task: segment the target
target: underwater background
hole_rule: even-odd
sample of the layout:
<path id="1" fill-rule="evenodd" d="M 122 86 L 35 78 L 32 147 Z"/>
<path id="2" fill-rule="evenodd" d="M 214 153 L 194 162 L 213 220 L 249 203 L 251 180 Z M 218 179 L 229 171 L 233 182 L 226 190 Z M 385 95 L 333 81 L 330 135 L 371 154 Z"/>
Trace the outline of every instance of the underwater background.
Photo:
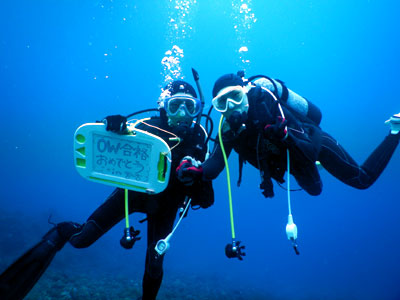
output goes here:
<path id="1" fill-rule="evenodd" d="M 289 88 L 313 102 L 323 111 L 322 128 L 336 138 L 360 165 L 390 130 L 383 122 L 400 110 L 398 94 L 400 60 L 398 2 L 393 0 L 314 1 L 306 0 L 257 1 L 167 0 L 138 1 L 118 0 L 89 1 L 65 0 L 14 1 L 2 0 L 0 4 L 0 131 L 1 180 L 0 185 L 0 273 L 49 230 L 48 217 L 54 222 L 71 221 L 82 223 L 110 194 L 114 188 L 87 181 L 76 172 L 73 161 L 73 134 L 80 124 L 103 119 L 107 115 L 128 113 L 156 106 L 161 89 L 170 78 L 182 78 L 195 86 L 191 73 L 192 66 L 198 71 L 206 102 L 205 113 L 210 108 L 212 85 L 220 75 L 244 69 L 247 76 L 262 74 L 285 81 Z M 225 170 L 214 182 L 216 203 L 207 210 L 190 211 L 174 235 L 164 263 L 164 279 L 158 299 L 380 299 L 391 300 L 400 299 L 400 235 L 398 223 L 400 150 L 398 148 L 386 170 L 370 189 L 359 191 L 345 185 L 324 171 L 320 172 L 325 186 L 320 196 L 312 197 L 303 191 L 291 193 L 293 217 L 297 225 L 300 255 L 296 256 L 285 234 L 288 210 L 286 191 L 275 185 L 275 198 L 265 199 L 258 188 L 260 180 L 257 170 L 245 164 L 241 188 L 237 188 L 238 158 L 232 154 L 229 160 L 232 180 L 236 236 L 246 247 L 247 256 L 242 261 L 225 258 L 224 246 L 231 241 Z M 143 214 L 134 214 L 129 217 L 133 226 L 141 230 L 143 238 L 129 251 L 119 245 L 124 226 L 123 220 L 88 249 L 75 249 L 67 243 L 26 299 L 135 299 L 141 295 L 141 281 L 144 269 L 146 223 L 140 224 Z M 215 128 L 220 115 L 213 111 Z"/>

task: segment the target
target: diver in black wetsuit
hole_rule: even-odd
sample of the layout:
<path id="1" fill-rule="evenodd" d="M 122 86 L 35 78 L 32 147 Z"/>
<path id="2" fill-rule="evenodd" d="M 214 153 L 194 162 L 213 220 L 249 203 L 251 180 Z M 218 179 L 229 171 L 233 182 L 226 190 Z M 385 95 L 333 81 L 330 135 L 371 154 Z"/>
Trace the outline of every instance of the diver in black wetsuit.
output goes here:
<path id="1" fill-rule="evenodd" d="M 187 197 L 192 199 L 191 205 L 206 208 L 212 205 L 214 201 L 213 189 L 210 181 L 182 182 L 178 180 L 174 171 L 182 159 L 188 155 L 198 160 L 204 161 L 207 150 L 205 143 L 205 133 L 199 125 L 193 123 L 193 119 L 201 113 L 201 104 L 192 86 L 183 81 L 173 81 L 164 90 L 160 98 L 160 117 L 153 117 L 145 120 L 136 128 L 144 130 L 159 136 L 170 146 L 172 154 L 171 173 L 167 188 L 159 194 L 148 194 L 129 191 L 129 213 L 136 212 L 142 212 L 147 214 L 147 247 L 143 285 L 143 295 L 141 299 L 146 300 L 156 299 L 163 277 L 163 263 L 164 255 L 159 255 L 155 250 L 156 242 L 165 238 L 172 230 L 177 212 Z M 85 248 L 91 245 L 116 224 L 124 218 L 124 190 L 117 188 L 100 207 L 96 209 L 83 225 L 71 222 L 63 222 L 58 224 L 46 234 L 40 242 L 12 265 L 0 276 L 0 300 L 11 300 L 23 299 L 43 273 L 51 261 L 57 251 L 63 247 L 68 240 L 75 248 Z M 126 129 L 127 118 L 119 115 L 106 117 L 105 121 L 107 129 L 122 134 Z M 133 244 L 138 239 L 139 232 L 131 228 L 132 242 L 129 246 L 121 239 L 121 245 L 126 248 L 131 248 Z M 173 135 L 179 137 L 180 141 L 172 139 Z"/>
<path id="2" fill-rule="evenodd" d="M 319 195 L 322 190 L 322 184 L 316 163 L 317 161 L 331 174 L 344 183 L 358 189 L 366 189 L 374 183 L 387 165 L 400 140 L 400 114 L 394 115 L 387 121 L 391 127 L 391 132 L 360 167 L 335 139 L 319 127 L 322 116 L 318 108 L 310 102 L 287 88 L 282 81 L 272 79 L 265 76 L 256 76 L 244 80 L 244 75 L 226 74 L 216 81 L 213 90 L 213 106 L 226 117 L 222 127 L 222 138 L 227 157 L 233 148 L 239 155 L 240 167 L 245 160 L 260 170 L 262 181 L 260 185 L 265 197 L 274 197 L 273 184 L 271 178 L 280 183 L 284 182 L 283 177 L 287 169 L 287 149 L 290 157 L 290 172 L 302 188 L 311 195 Z M 211 180 L 217 177 L 224 167 L 224 160 L 219 142 L 215 147 L 209 159 L 200 166 L 192 166 L 189 159 L 182 164 L 179 173 L 182 178 L 199 178 Z"/>

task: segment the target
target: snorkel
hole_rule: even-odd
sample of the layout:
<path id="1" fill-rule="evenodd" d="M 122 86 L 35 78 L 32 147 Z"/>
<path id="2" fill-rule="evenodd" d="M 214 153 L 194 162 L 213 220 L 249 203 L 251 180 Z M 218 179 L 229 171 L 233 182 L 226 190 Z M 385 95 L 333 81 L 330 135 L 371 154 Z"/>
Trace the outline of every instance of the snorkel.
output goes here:
<path id="1" fill-rule="evenodd" d="M 201 109 L 198 116 L 197 115 L 196 123 L 199 124 L 202 116 L 203 109 L 205 104 L 204 97 L 199 80 L 199 75 L 197 71 L 193 68 L 192 67 L 192 71 L 193 77 L 195 81 L 201 103 Z"/>
<path id="2" fill-rule="evenodd" d="M 212 104 L 209 111 L 207 115 L 203 115 L 203 111 L 205 105 L 204 94 L 203 94 L 199 79 L 199 75 L 197 71 L 193 68 L 192 67 L 192 72 L 196 85 L 199 94 L 199 98 L 201 103 L 201 108 L 199 113 L 196 119 L 196 124 L 198 124 L 204 131 L 206 135 L 206 137 L 205 144 L 206 144 L 208 148 L 206 156 L 207 159 L 210 153 L 209 143 L 208 143 L 211 138 L 212 133 L 213 129 L 213 122 L 210 116 L 211 111 L 213 107 Z M 203 116 L 206 118 L 205 124 L 205 128 L 202 127 L 200 122 Z M 210 129 L 208 129 L 208 125 L 210 122 Z"/>

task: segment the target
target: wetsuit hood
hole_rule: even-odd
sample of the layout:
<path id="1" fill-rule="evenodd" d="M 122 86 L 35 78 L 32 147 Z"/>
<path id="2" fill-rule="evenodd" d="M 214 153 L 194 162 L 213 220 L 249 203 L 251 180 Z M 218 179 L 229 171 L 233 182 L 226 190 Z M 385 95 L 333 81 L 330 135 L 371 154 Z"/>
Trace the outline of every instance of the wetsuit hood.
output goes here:
<path id="1" fill-rule="evenodd" d="M 226 74 L 222 76 L 215 82 L 212 92 L 213 98 L 217 97 L 218 92 L 222 90 L 224 88 L 231 86 L 244 86 L 244 83 L 242 79 L 238 76 L 232 73 L 228 74 Z"/>

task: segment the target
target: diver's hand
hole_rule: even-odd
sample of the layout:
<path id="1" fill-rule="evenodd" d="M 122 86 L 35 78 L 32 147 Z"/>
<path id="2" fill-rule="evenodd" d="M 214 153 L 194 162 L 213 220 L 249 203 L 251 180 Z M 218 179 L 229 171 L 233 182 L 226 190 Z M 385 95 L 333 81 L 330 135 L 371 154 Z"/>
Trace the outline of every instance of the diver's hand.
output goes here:
<path id="1" fill-rule="evenodd" d="M 240 246 L 240 241 L 236 242 L 238 243 L 232 244 L 227 244 L 225 248 L 225 253 L 228 258 L 238 258 L 239 260 L 243 260 L 243 257 L 241 257 L 247 255 L 243 252 L 241 251 L 245 249 L 245 246 Z"/>
<path id="2" fill-rule="evenodd" d="M 127 128 L 127 118 L 121 115 L 110 115 L 112 116 L 107 116 L 107 117 L 103 119 L 103 122 L 106 126 L 106 130 L 121 134 L 125 132 Z"/>
<path id="3" fill-rule="evenodd" d="M 287 130 L 287 121 L 286 119 L 281 117 L 282 116 L 278 116 L 274 124 L 267 124 L 264 128 L 264 135 L 267 139 L 280 141 L 286 139 L 288 133 Z"/>
<path id="4" fill-rule="evenodd" d="M 193 184 L 195 180 L 199 180 L 202 176 L 203 170 L 200 162 L 189 156 L 185 156 L 181 161 L 179 165 L 176 169 L 177 178 L 186 185 L 191 185 Z"/>

